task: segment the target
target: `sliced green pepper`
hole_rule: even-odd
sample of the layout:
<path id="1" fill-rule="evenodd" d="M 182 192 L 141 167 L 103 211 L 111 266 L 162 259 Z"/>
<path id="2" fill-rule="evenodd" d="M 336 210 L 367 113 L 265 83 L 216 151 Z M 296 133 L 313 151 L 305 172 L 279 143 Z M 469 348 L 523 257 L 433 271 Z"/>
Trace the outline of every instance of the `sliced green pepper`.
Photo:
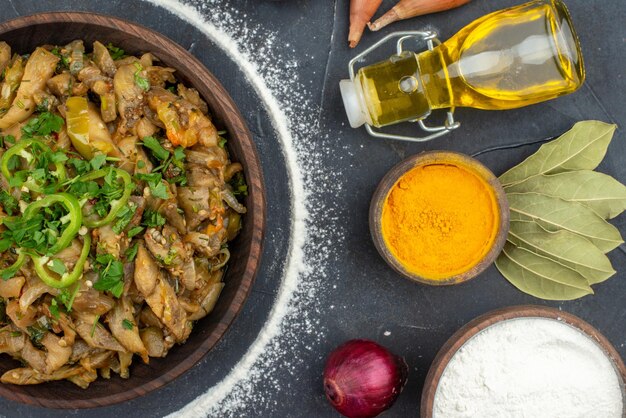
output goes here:
<path id="1" fill-rule="evenodd" d="M 60 203 L 67 209 L 68 213 L 67 218 L 69 223 L 55 244 L 49 248 L 47 254 L 53 255 L 65 248 L 69 246 L 81 227 L 83 219 L 81 207 L 77 199 L 73 195 L 66 193 L 56 193 L 34 202 L 27 206 L 22 216 L 27 219 L 38 213 L 40 209 L 51 206 L 56 203 Z"/>
<path id="2" fill-rule="evenodd" d="M 106 216 L 98 220 L 94 220 L 87 218 L 84 219 L 84 225 L 90 228 L 96 228 L 110 223 L 114 220 L 116 215 L 120 210 L 127 203 L 134 188 L 131 177 L 126 171 L 115 168 L 103 168 L 84 175 L 79 178 L 78 181 L 83 182 L 91 181 L 100 178 L 105 177 L 109 172 L 109 170 L 113 170 L 117 178 L 121 178 L 124 184 L 124 188 L 122 196 L 119 199 L 110 201 L 110 210 Z"/>
<path id="3" fill-rule="evenodd" d="M 7 150 L 2 156 L 0 160 L 0 166 L 2 173 L 6 179 L 10 182 L 14 175 L 9 168 L 9 160 L 14 156 L 19 156 L 25 159 L 30 163 L 34 157 L 34 156 L 26 150 L 34 145 L 39 147 L 45 152 L 51 152 L 51 149 L 44 143 L 36 139 L 25 139 L 20 141 Z M 59 183 L 63 182 L 66 177 L 65 165 L 61 162 L 58 162 L 54 164 L 56 170 L 52 173 L 58 180 Z M 43 185 L 36 183 L 32 178 L 23 184 L 30 190 L 40 193 L 43 193 L 44 189 Z"/>
<path id="4" fill-rule="evenodd" d="M 55 278 L 49 273 L 45 267 L 46 263 L 49 261 L 49 257 L 43 257 L 33 256 L 33 264 L 36 272 L 42 281 L 49 286 L 56 288 L 65 288 L 70 286 L 76 282 L 82 275 L 84 266 L 89 254 L 91 245 L 91 238 L 89 234 L 84 235 L 83 247 L 80 256 L 71 273 L 65 273 L 59 278 Z"/>
<path id="5" fill-rule="evenodd" d="M 3 280 L 7 280 L 13 277 L 19 270 L 26 260 L 26 255 L 24 252 L 20 252 L 16 261 L 10 266 L 4 269 L 0 270 L 0 276 Z"/>

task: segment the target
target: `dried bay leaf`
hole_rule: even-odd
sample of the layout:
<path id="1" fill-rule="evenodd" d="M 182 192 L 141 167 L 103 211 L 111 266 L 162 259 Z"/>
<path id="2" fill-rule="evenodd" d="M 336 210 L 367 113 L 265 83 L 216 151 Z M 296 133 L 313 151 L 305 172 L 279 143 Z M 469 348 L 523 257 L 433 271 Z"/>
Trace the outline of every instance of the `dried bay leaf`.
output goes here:
<path id="1" fill-rule="evenodd" d="M 513 286 L 526 293 L 536 297 L 548 300 L 572 300 L 593 293 L 585 278 L 577 272 L 554 261 L 521 248 L 515 247 L 512 243 L 507 243 L 496 261 L 497 268 Z"/>
<path id="2" fill-rule="evenodd" d="M 578 235 L 565 230 L 554 232 L 548 232 L 534 222 L 511 221 L 508 239 L 516 246 L 549 258 L 566 266 L 576 271 L 586 279 L 589 285 L 600 283 L 612 276 L 615 272 L 608 257 L 588 240 Z"/>
<path id="3" fill-rule="evenodd" d="M 496 262 L 497 269 L 518 289 L 536 297 L 551 300 L 572 300 L 593 293 L 590 285 L 602 282 L 615 274 L 606 253 L 623 243 L 619 230 L 605 220 L 615 217 L 626 209 L 626 187 L 610 176 L 592 171 L 598 166 L 604 157 L 617 126 L 597 121 L 584 121 L 576 124 L 567 132 L 557 139 L 541 146 L 538 151 L 500 177 L 509 201 L 511 223 L 506 245 Z"/>
<path id="4" fill-rule="evenodd" d="M 567 132 L 557 139 L 542 145 L 539 150 L 518 165 L 501 175 L 499 179 L 504 187 L 514 185 L 532 177 L 544 174 L 553 174 L 575 170 L 594 170 L 605 156 L 607 148 L 613 136 L 616 126 L 599 121 L 583 121 L 577 123 Z"/>
<path id="5" fill-rule="evenodd" d="M 532 177 L 520 183 L 510 186 L 506 189 L 507 193 L 519 193 L 534 192 L 560 198 L 564 200 L 579 202 L 589 207 L 605 219 L 611 219 L 618 215 L 626 209 L 626 186 L 609 175 L 589 170 L 579 170 L 550 175 L 541 175 Z"/>
<path id="6" fill-rule="evenodd" d="M 563 229 L 578 234 L 589 240 L 601 250 L 606 253 L 623 243 L 619 230 L 602 218 L 591 209 L 580 203 L 562 200 L 563 199 L 532 192 L 527 193 L 508 193 L 507 198 L 509 202 L 511 221 L 532 219 L 547 230 L 553 232 Z"/>

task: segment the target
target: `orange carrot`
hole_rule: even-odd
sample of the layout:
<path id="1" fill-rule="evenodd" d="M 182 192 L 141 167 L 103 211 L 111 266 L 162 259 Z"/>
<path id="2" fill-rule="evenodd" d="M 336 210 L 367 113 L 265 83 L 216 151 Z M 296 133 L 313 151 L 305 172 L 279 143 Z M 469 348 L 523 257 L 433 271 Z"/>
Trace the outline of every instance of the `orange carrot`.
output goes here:
<path id="1" fill-rule="evenodd" d="M 382 0 L 350 0 L 350 24 L 348 41 L 351 48 L 353 48 L 359 43 L 365 27 L 369 22 L 376 12 L 381 4 Z"/>
<path id="2" fill-rule="evenodd" d="M 396 21 L 427 14 L 446 10 L 462 6 L 471 0 L 400 0 L 394 7 L 373 23 L 368 25 L 371 31 L 376 31 Z"/>

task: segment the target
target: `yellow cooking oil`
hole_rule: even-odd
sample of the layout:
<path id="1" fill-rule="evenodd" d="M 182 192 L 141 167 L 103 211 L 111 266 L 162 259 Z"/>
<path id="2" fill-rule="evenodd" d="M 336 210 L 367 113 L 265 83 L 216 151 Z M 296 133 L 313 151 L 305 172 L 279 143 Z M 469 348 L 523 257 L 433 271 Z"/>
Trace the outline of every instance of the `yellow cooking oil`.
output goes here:
<path id="1" fill-rule="evenodd" d="M 360 69 L 356 78 L 371 124 L 378 127 L 409 120 L 423 119 L 432 109 L 462 107 L 469 107 L 492 110 L 502 110 L 522 107 L 555 98 L 575 91 L 582 85 L 585 75 L 579 43 L 565 5 L 559 0 L 538 0 L 490 14 L 471 23 L 447 41 L 431 50 L 416 54 L 408 50 L 387 60 Z"/>
<path id="2" fill-rule="evenodd" d="M 414 53 L 409 51 L 392 57 L 388 60 L 361 69 L 357 76 L 357 81 L 361 82 L 361 90 L 374 126 L 383 126 L 398 122 L 405 121 L 425 116 L 429 113 L 429 104 L 424 93 L 423 84 L 419 82 L 419 71 L 418 62 Z"/>

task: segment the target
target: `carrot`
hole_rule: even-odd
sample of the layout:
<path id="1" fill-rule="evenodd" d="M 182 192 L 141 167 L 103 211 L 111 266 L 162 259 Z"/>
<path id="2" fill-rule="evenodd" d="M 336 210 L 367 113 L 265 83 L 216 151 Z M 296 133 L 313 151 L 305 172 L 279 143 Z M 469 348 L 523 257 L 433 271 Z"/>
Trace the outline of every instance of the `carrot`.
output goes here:
<path id="1" fill-rule="evenodd" d="M 427 14 L 446 10 L 462 6 L 471 0 L 400 0 L 394 7 L 373 23 L 368 25 L 371 31 L 376 31 L 396 21 Z"/>
<path id="2" fill-rule="evenodd" d="M 354 48 L 359 43 L 365 27 L 374 15 L 380 6 L 383 0 L 350 0 L 350 22 L 349 35 L 348 39 L 350 48 Z"/>

